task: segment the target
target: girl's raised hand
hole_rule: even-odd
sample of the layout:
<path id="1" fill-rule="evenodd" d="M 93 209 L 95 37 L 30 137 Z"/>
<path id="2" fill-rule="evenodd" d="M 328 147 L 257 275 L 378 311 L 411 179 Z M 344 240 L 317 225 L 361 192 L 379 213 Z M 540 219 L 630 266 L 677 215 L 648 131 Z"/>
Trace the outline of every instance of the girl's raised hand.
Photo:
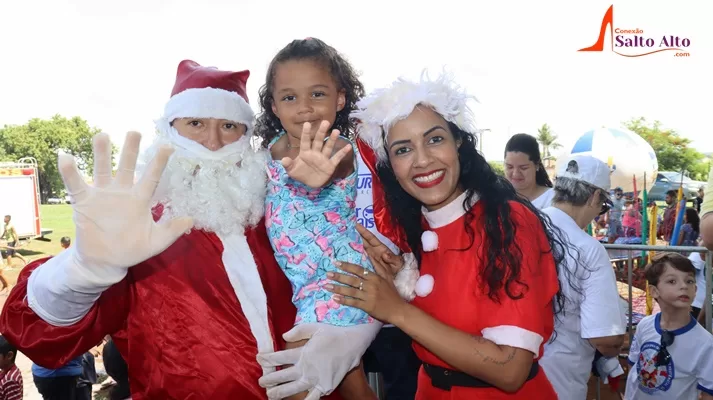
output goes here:
<path id="1" fill-rule="evenodd" d="M 292 178 L 315 189 L 325 186 L 330 181 L 341 161 L 351 150 L 351 145 L 346 145 L 336 153 L 332 154 L 340 133 L 337 129 L 331 131 L 328 141 L 324 140 L 330 125 L 329 121 L 322 121 L 313 139 L 311 135 L 311 124 L 308 122 L 304 124 L 300 141 L 300 150 L 296 158 L 285 157 L 281 161 L 288 175 Z"/>

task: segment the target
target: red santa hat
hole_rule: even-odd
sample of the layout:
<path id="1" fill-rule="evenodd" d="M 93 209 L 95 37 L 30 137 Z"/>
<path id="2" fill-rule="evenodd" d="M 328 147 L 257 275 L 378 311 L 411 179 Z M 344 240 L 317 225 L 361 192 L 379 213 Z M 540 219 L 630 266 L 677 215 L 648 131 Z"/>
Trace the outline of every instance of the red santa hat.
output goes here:
<path id="1" fill-rule="evenodd" d="M 246 70 L 236 72 L 220 70 L 214 67 L 205 67 L 191 60 L 184 60 L 179 63 L 175 84 L 171 93 L 171 97 L 165 106 L 163 116 L 157 123 L 160 132 L 169 128 L 171 122 L 178 118 L 212 118 L 229 120 L 247 126 L 246 135 L 251 135 L 254 124 L 254 113 L 248 102 L 248 97 L 246 93 L 246 85 L 250 72 Z"/>

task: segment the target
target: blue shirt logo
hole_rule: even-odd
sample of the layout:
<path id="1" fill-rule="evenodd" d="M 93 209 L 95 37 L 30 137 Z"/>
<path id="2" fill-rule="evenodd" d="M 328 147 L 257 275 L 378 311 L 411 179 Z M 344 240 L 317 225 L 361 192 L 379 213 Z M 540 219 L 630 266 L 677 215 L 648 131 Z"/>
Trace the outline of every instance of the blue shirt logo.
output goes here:
<path id="1" fill-rule="evenodd" d="M 638 376 L 638 381 L 640 390 L 650 395 L 654 395 L 657 392 L 665 392 L 669 390 L 675 375 L 674 362 L 673 357 L 668 365 L 657 367 L 656 364 L 658 354 L 660 350 L 660 344 L 653 342 L 645 342 L 641 347 L 639 357 L 636 364 L 636 368 Z"/>
<path id="2" fill-rule="evenodd" d="M 374 207 L 370 205 L 364 208 L 357 207 L 356 212 L 357 222 L 363 226 L 368 229 L 374 228 L 375 226 L 373 208 Z"/>
<path id="3" fill-rule="evenodd" d="M 371 173 L 359 173 L 357 179 L 357 190 L 371 189 L 372 187 L 372 177 Z"/>

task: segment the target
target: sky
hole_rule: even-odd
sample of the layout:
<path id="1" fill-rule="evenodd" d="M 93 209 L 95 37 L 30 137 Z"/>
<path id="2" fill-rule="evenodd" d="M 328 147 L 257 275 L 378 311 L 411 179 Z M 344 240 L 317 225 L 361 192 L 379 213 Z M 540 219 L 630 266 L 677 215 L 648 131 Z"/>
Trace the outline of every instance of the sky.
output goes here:
<path id="1" fill-rule="evenodd" d="M 713 151 L 710 121 L 713 87 L 713 27 L 706 18 L 713 6 L 699 0 L 630 0 L 614 3 L 614 28 L 644 30 L 643 36 L 655 38 L 672 35 L 690 39 L 689 57 L 674 57 L 671 51 L 640 57 L 623 57 L 613 53 L 607 43 L 604 52 L 577 52 L 596 43 L 603 15 L 612 3 L 607 1 L 475 1 L 466 10 L 464 1 L 443 0 L 436 2 L 365 0 L 357 2 L 311 1 L 130 0 L 119 1 L 61 0 L 28 0 L 0 3 L 0 39 L 4 57 L 0 65 L 0 124 L 23 124 L 33 117 L 48 118 L 55 114 L 82 117 L 109 134 L 119 147 L 127 131 L 136 130 L 144 134 L 143 147 L 150 143 L 154 131 L 153 120 L 159 117 L 173 85 L 177 65 L 183 58 L 227 70 L 251 70 L 247 93 L 256 112 L 257 89 L 263 84 L 268 61 L 293 38 L 319 37 L 345 55 L 360 72 L 367 91 L 390 84 L 398 76 L 418 77 L 424 68 L 437 74 L 445 66 L 478 102 L 473 104 L 479 129 L 491 129 L 484 134 L 483 149 L 488 160 L 502 160 L 505 143 L 513 133 L 534 133 L 546 122 L 559 137 L 560 143 L 568 147 L 585 131 L 602 126 L 617 126 L 635 116 L 659 121 L 693 141 L 699 152 Z"/>

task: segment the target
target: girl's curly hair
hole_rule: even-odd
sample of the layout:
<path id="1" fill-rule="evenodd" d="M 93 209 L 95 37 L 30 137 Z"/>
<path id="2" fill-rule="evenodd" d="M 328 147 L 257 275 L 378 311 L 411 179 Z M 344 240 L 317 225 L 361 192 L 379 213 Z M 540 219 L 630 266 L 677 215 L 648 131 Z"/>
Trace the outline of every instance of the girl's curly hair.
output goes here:
<path id="1" fill-rule="evenodd" d="M 294 40 L 278 52 L 271 62 L 268 69 L 265 83 L 259 90 L 259 100 L 261 112 L 257 119 L 255 130 L 255 135 L 262 138 L 262 146 L 267 147 L 271 140 L 275 137 L 284 129 L 279 119 L 272 110 L 275 71 L 277 66 L 281 63 L 292 60 L 311 60 L 321 64 L 329 70 L 339 90 L 343 90 L 345 94 L 345 107 L 337 113 L 335 121 L 332 128 L 339 130 L 342 135 L 351 139 L 355 130 L 356 122 L 350 118 L 351 112 L 356 109 L 356 103 L 365 93 L 363 85 L 358 78 L 358 74 L 346 59 L 332 47 L 317 38 L 308 38 L 301 40 Z"/>

